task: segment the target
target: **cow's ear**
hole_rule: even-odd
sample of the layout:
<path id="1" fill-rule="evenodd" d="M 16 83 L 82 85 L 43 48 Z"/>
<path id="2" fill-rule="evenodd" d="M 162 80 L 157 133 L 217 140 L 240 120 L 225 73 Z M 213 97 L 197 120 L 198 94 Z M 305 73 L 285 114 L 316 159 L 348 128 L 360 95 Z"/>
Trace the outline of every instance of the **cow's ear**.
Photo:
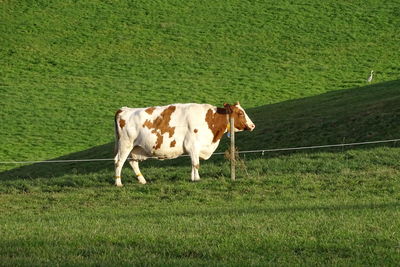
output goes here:
<path id="1" fill-rule="evenodd" d="M 235 106 L 240 105 L 239 101 L 238 100 L 235 104 Z"/>
<path id="2" fill-rule="evenodd" d="M 227 103 L 224 103 L 224 106 L 228 114 L 231 114 L 233 110 L 232 109 L 231 105 Z"/>

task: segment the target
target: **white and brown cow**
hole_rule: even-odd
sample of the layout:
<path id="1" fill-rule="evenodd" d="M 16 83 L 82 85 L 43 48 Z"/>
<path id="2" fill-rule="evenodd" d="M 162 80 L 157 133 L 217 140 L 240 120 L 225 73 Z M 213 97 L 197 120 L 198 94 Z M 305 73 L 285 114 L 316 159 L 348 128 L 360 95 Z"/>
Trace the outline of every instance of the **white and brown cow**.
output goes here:
<path id="1" fill-rule="evenodd" d="M 229 126 L 229 116 L 234 117 L 235 126 L 234 131 L 253 130 L 255 126 L 238 102 L 234 105 L 224 104 L 223 108 L 216 107 L 208 104 L 174 104 L 166 106 L 162 106 L 143 108 L 133 108 L 123 107 L 116 112 L 115 119 L 116 141 L 115 172 L 115 184 L 122 187 L 121 178 L 121 171 L 124 163 L 130 155 L 129 162 L 133 169 L 140 183 L 144 184 L 147 182 L 140 171 L 138 162 L 147 158 L 172 159 L 186 153 L 191 157 L 192 167 L 191 180 L 196 181 L 200 179 L 198 171 L 199 167 L 199 159 L 208 159 L 216 149 L 224 133 L 228 132 Z"/>

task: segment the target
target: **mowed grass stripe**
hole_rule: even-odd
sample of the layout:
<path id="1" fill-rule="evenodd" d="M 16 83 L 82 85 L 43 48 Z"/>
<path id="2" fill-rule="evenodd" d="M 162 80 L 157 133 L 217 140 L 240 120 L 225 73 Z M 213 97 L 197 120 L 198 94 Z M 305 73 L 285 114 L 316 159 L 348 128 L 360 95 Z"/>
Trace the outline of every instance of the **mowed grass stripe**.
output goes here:
<path id="1" fill-rule="evenodd" d="M 99 205 L 96 201 L 79 194 L 71 193 L 50 193 L 41 195 L 39 199 L 33 195 L 19 195 L 13 199 L 2 200 L 4 205 L 9 201 L 16 201 L 22 209 L 13 212 L 12 218 L 3 224 L 4 234 L 1 242 L 2 262 L 12 264 L 26 264 L 28 259 L 34 264 L 58 263 L 67 264 L 187 264 L 264 264 L 268 262 L 279 264 L 359 264 L 365 265 L 386 264 L 395 264 L 399 259 L 396 246 L 399 241 L 397 233 L 399 229 L 399 202 L 368 200 L 362 198 L 352 199 L 348 202 L 338 198 L 329 198 L 309 200 L 289 199 L 278 201 L 267 200 L 255 203 L 250 200 L 225 200 L 218 198 L 201 202 L 188 198 L 178 202 L 172 202 L 167 199 L 158 201 L 157 204 L 129 197 L 129 192 L 124 196 Z M 36 207 L 31 206 L 32 199 L 36 202 Z M 110 192 L 104 193 L 103 197 L 108 197 Z"/>

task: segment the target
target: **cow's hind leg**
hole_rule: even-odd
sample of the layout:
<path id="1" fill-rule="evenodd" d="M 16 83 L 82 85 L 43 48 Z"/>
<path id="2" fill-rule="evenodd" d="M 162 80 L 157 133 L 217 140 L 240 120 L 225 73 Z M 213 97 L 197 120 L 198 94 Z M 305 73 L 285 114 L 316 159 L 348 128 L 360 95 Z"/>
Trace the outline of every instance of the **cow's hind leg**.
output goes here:
<path id="1" fill-rule="evenodd" d="M 195 140 L 193 139 L 189 136 L 184 144 L 186 152 L 188 153 L 191 159 L 192 166 L 191 179 L 193 181 L 199 181 L 200 179 L 199 172 L 198 172 L 200 164 L 199 159 L 199 149 L 196 144 Z"/>
<path id="2" fill-rule="evenodd" d="M 123 186 L 121 180 L 121 174 L 122 168 L 132 149 L 132 146 L 130 145 L 119 145 L 117 154 L 116 155 L 114 160 L 115 162 L 115 185 L 119 187 Z"/>
<path id="3" fill-rule="evenodd" d="M 146 184 L 146 180 L 145 179 L 141 173 L 139 167 L 139 162 L 136 160 L 131 159 L 130 161 L 129 159 L 129 163 L 133 169 L 135 174 L 136 174 L 137 178 L 139 182 L 139 183 L 144 184 Z"/>
<path id="4" fill-rule="evenodd" d="M 198 171 L 200 166 L 199 155 L 198 153 L 192 152 L 190 154 L 192 166 L 191 179 L 193 181 L 198 181 L 200 180 L 199 171 Z"/>

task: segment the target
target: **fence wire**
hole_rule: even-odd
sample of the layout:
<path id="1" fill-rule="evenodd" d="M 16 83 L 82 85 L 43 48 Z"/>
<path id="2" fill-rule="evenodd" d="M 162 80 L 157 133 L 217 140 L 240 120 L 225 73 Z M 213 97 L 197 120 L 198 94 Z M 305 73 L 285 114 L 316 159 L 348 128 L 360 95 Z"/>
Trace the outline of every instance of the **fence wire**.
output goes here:
<path id="1" fill-rule="evenodd" d="M 307 146 L 295 147 L 281 148 L 267 149 L 251 150 L 239 151 L 236 153 L 242 154 L 261 153 L 262 156 L 267 152 L 274 152 L 291 151 L 300 150 L 317 149 L 339 147 L 358 146 L 365 145 L 387 143 L 392 143 L 399 142 L 400 139 L 387 139 L 389 140 L 369 141 L 363 142 L 345 143 L 339 144 L 321 145 Z M 0 161 L 0 164 L 27 164 L 48 163 L 60 163 L 83 162 L 88 162 L 109 161 L 113 161 L 115 158 L 102 158 L 98 159 L 79 159 L 53 160 L 31 161 Z M 224 155 L 226 152 L 217 152 L 212 155 Z M 185 154 L 179 157 L 189 157 L 189 155 Z M 157 157 L 148 157 L 150 158 L 157 159 Z"/>

